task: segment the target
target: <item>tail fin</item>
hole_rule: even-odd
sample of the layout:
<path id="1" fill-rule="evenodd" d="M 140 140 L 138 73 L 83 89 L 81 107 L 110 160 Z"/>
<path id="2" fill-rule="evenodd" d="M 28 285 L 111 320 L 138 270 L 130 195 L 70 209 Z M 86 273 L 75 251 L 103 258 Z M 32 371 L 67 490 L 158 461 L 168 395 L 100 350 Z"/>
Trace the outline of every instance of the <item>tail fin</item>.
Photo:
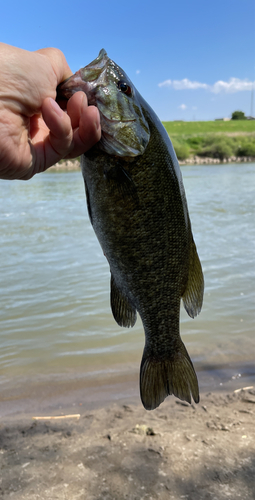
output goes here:
<path id="1" fill-rule="evenodd" d="M 180 341 L 179 349 L 170 359 L 158 359 L 145 347 L 141 364 L 140 375 L 140 392 L 142 402 L 146 410 L 152 410 L 158 407 L 164 400 L 167 396 L 172 394 L 180 399 L 191 403 L 191 395 L 195 402 L 199 403 L 199 391 L 197 377 L 192 362 L 182 341 Z"/>

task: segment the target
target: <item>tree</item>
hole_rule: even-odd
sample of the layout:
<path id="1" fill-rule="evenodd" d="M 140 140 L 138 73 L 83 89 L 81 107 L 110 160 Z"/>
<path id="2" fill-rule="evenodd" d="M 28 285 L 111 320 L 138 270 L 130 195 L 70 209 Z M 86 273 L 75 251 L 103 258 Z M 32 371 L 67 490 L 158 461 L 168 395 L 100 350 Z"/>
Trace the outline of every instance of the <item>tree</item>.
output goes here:
<path id="1" fill-rule="evenodd" d="M 234 120 L 243 120 L 247 119 L 244 112 L 240 111 L 234 111 L 232 114 L 232 115 L 231 119 Z"/>

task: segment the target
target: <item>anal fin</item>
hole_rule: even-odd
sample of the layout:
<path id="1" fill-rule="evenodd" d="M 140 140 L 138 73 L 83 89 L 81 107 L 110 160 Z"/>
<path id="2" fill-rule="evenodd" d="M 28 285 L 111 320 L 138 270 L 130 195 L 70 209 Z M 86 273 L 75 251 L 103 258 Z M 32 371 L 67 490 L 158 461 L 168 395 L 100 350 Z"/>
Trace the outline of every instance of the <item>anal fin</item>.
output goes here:
<path id="1" fill-rule="evenodd" d="M 114 318 L 119 325 L 125 327 L 133 327 L 136 321 L 137 316 L 136 314 L 136 310 L 130 302 L 128 298 L 120 291 L 116 284 L 112 274 L 111 275 L 111 307 Z"/>

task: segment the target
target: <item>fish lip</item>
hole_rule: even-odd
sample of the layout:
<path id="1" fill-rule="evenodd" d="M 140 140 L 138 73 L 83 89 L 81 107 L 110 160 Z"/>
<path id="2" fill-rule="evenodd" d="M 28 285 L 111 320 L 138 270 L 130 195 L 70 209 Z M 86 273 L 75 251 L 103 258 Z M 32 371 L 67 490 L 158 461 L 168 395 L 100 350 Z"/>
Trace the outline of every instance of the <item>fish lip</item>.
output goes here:
<path id="1" fill-rule="evenodd" d="M 100 104 L 104 105 L 100 98 L 96 100 L 93 94 L 95 93 L 96 88 L 104 87 L 105 85 L 104 77 L 110 65 L 115 64 L 108 56 L 107 53 L 104 49 L 101 49 L 98 56 L 89 64 L 83 68 L 80 69 L 74 74 L 59 85 L 57 89 L 57 101 L 65 100 L 69 100 L 72 95 L 78 91 L 83 91 L 87 97 L 89 105 L 95 105 L 104 119 L 109 123 L 134 123 L 137 119 L 116 119 L 107 117 L 101 109 Z"/>
<path id="2" fill-rule="evenodd" d="M 137 118 L 131 105 L 126 107 L 117 106 L 118 110 L 114 108 L 110 110 L 108 95 L 110 91 L 104 90 L 111 82 L 116 84 L 121 77 L 127 77 L 121 68 L 117 65 L 108 57 L 106 52 L 102 49 L 97 58 L 85 67 L 80 69 L 73 75 L 58 86 L 57 91 L 57 99 L 61 104 L 61 100 L 65 101 L 72 97 L 75 92 L 82 91 L 86 94 L 89 107 L 93 105 L 97 107 L 100 113 L 102 136 L 99 145 L 103 151 L 111 155 L 131 158 L 143 154 L 148 142 L 150 135 L 149 130 L 142 131 L 139 127 L 139 118 L 137 128 L 136 126 Z M 127 141 L 123 139 L 123 135 L 128 127 L 132 128 L 131 140 Z M 141 146 L 139 146 L 138 131 L 142 139 Z M 139 116 L 143 116 L 142 111 Z M 117 100 L 120 96 L 116 96 Z"/>
<path id="3" fill-rule="evenodd" d="M 76 73 L 80 75 L 81 79 L 89 85 L 92 84 L 93 86 L 93 82 L 98 80 L 102 74 L 106 71 L 108 67 L 112 62 L 111 60 L 104 49 L 101 49 L 97 58 L 83 68 L 82 68 Z"/>
<path id="4" fill-rule="evenodd" d="M 81 68 L 75 73 L 71 76 L 59 84 L 57 88 L 57 100 L 69 100 L 72 95 L 78 91 L 82 91 L 88 96 L 94 81 L 97 81 L 100 75 L 106 71 L 108 66 L 111 62 L 105 50 L 101 49 L 96 59 L 89 64 L 83 68 Z"/>

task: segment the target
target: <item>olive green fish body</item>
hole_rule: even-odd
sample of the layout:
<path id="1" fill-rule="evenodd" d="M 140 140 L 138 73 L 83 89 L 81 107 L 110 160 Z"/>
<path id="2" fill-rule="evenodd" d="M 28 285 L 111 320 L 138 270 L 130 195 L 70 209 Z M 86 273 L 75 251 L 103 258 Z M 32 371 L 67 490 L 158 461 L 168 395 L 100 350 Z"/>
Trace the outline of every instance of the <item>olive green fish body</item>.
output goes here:
<path id="1" fill-rule="evenodd" d="M 122 326 L 133 326 L 136 320 L 136 310 L 140 314 L 144 327 L 146 339 L 140 374 L 140 389 L 142 401 L 146 409 L 156 408 L 168 394 L 173 394 L 182 399 L 191 402 L 191 394 L 195 402 L 200 401 L 197 379 L 193 366 L 179 333 L 179 318 L 181 297 L 188 313 L 193 317 L 200 311 L 202 305 L 203 289 L 203 276 L 192 235 L 186 200 L 179 165 L 170 140 L 163 126 L 149 106 L 136 91 L 135 97 L 140 106 L 138 115 L 145 120 L 145 135 L 142 153 L 126 156 L 108 154 L 99 144 L 83 155 L 81 165 L 85 183 L 89 216 L 94 229 L 109 264 L 111 273 L 111 304 L 113 315 L 118 324 Z"/>

